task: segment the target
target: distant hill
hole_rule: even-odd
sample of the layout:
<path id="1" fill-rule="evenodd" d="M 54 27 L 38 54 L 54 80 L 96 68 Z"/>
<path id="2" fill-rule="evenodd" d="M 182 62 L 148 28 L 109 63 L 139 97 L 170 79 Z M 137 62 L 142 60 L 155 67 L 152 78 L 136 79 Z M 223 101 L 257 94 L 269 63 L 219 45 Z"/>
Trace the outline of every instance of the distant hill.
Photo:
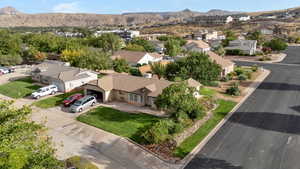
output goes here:
<path id="1" fill-rule="evenodd" d="M 171 23 L 179 23 L 183 21 L 188 18 L 203 15 L 230 15 L 242 13 L 242 12 L 227 11 L 216 9 L 211 10 L 207 12 L 200 12 L 194 11 L 187 9 L 181 11 L 173 12 L 151 12 L 129 13 L 120 14 L 116 15 L 96 14 L 81 14 L 54 13 L 32 14 L 28 14 L 20 12 L 16 9 L 12 7 L 6 7 L 4 8 L 0 8 L 0 27 L 60 27 L 64 26 L 73 27 L 86 27 L 105 26 L 132 25 L 145 25 Z M 252 15 L 256 15 L 255 13 L 251 13 Z"/>
<path id="2" fill-rule="evenodd" d="M 1 8 L 0 11 L 0 15 L 14 15 L 23 14 L 14 8 L 9 6 L 7 7 Z"/>

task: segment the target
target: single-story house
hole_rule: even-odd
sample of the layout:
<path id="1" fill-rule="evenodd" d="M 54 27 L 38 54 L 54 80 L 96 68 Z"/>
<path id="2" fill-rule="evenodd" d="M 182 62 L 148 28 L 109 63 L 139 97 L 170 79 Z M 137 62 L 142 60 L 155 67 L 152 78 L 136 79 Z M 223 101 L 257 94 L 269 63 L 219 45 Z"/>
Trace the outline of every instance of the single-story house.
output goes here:
<path id="1" fill-rule="evenodd" d="M 157 41 L 150 41 L 154 46 L 155 47 L 155 51 L 160 54 L 163 54 L 165 50 L 164 43 L 165 42 L 159 41 L 155 40 Z"/>
<path id="2" fill-rule="evenodd" d="M 156 98 L 161 94 L 164 89 L 174 83 L 166 80 L 162 80 L 151 78 L 146 78 L 133 76 L 129 75 L 119 74 L 111 74 L 100 79 L 96 80 L 90 82 L 84 86 L 85 94 L 90 95 L 96 95 L 98 100 L 103 103 L 114 101 L 124 102 L 130 104 L 138 106 L 148 106 L 155 109 L 155 105 L 154 103 Z M 189 86 L 194 87 L 199 91 L 194 93 L 195 97 L 199 97 L 199 92 L 201 85 L 200 83 L 190 78 L 187 82 Z"/>
<path id="3" fill-rule="evenodd" d="M 211 51 L 210 51 L 207 53 L 212 61 L 214 61 L 221 66 L 222 70 L 221 75 L 223 77 L 230 73 L 234 71 L 235 63 L 233 62 L 228 59 L 226 59 Z"/>
<path id="4" fill-rule="evenodd" d="M 163 58 L 163 56 L 157 53 L 149 53 L 145 52 L 133 51 L 122 50 L 120 51 L 115 52 L 113 56 L 111 57 L 113 60 L 118 59 L 123 59 L 127 61 L 131 66 L 135 66 L 139 64 L 141 65 L 145 64 L 149 64 L 149 63 L 161 61 Z"/>
<path id="5" fill-rule="evenodd" d="M 188 40 L 186 45 L 183 46 L 183 49 L 188 51 L 195 52 L 206 52 L 210 51 L 211 48 L 210 48 L 209 44 L 208 44 L 205 42 L 201 40 Z"/>
<path id="6" fill-rule="evenodd" d="M 234 40 L 229 42 L 229 46 L 224 49 L 227 50 L 239 50 L 243 52 L 244 54 L 253 55 L 256 53 L 257 47 L 257 41 L 255 40 Z"/>
<path id="7" fill-rule="evenodd" d="M 95 80 L 99 77 L 96 73 L 86 70 L 78 68 L 68 66 L 66 63 L 57 61 L 51 61 L 47 60 L 42 63 L 37 65 L 33 67 L 31 73 L 32 79 L 43 84 L 47 84 L 48 85 L 52 84 L 56 85 L 61 92 L 69 92 L 76 88 L 80 87 L 86 84 L 91 81 Z"/>
<path id="8" fill-rule="evenodd" d="M 273 35 L 274 33 L 274 31 L 272 29 L 264 28 L 259 31 L 264 35 Z"/>

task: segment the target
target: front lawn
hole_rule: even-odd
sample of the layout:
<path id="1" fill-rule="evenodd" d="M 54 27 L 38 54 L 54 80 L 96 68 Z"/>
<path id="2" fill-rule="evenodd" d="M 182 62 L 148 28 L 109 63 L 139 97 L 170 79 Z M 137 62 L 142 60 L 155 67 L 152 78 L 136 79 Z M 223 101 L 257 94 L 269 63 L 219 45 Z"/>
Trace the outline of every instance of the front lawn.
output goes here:
<path id="1" fill-rule="evenodd" d="M 0 93 L 6 96 L 16 99 L 22 98 L 28 96 L 35 91 L 41 87 L 37 85 L 32 84 L 35 82 L 30 78 L 29 77 L 27 78 L 21 79 L 14 81 L 8 83 L 0 86 Z"/>
<path id="2" fill-rule="evenodd" d="M 121 136 L 129 138 L 134 141 L 138 142 L 139 144 L 141 141 L 141 135 L 146 129 L 147 128 L 151 126 L 161 118 L 145 114 L 133 114 L 117 110 L 110 108 L 103 107 L 99 107 L 95 109 L 94 109 L 87 113 L 82 115 L 77 118 L 79 121 L 93 126 L 104 130 L 115 134 Z"/>
<path id="3" fill-rule="evenodd" d="M 35 102 L 33 105 L 37 106 L 37 107 L 45 109 L 55 107 L 61 105 L 64 100 L 70 96 L 76 93 L 82 93 L 82 91 L 78 92 L 74 92 L 66 93 L 59 95 L 55 96 L 45 99 Z"/>
<path id="4" fill-rule="evenodd" d="M 235 106 L 236 104 L 235 102 L 223 100 L 219 100 L 218 103 L 219 103 L 219 107 L 214 111 L 214 116 L 210 119 L 200 128 L 191 136 L 188 138 L 179 146 L 175 149 L 174 154 L 175 156 L 183 158 L 195 148 L 215 127 Z"/>
<path id="5" fill-rule="evenodd" d="M 200 89 L 200 94 L 206 96 L 214 96 L 217 92 L 214 90 L 209 88 L 203 87 Z"/>

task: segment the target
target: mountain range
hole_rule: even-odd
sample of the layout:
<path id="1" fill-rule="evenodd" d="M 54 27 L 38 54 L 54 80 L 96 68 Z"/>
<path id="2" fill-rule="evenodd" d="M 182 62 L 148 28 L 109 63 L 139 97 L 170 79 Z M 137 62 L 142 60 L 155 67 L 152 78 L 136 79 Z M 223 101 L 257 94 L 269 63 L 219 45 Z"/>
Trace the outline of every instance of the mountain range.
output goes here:
<path id="1" fill-rule="evenodd" d="M 237 12 L 218 10 L 214 9 L 207 12 L 206 13 L 193 11 L 186 9 L 182 11 L 174 12 L 152 12 L 130 13 L 117 14 L 113 15 L 103 14 L 86 14 L 80 13 L 76 14 L 60 13 L 51 13 L 33 14 L 29 14 L 23 13 L 12 7 L 6 7 L 0 9 L 0 27 L 57 27 L 66 26 L 73 27 L 77 26 L 82 27 L 91 27 L 107 25 L 127 25 L 146 24 L 144 23 L 150 24 L 163 23 L 178 22 L 182 21 L 187 18 L 202 15 L 226 15 L 237 14 L 241 12 Z"/>
<path id="2" fill-rule="evenodd" d="M 6 7 L 4 8 L 0 8 L 0 27 L 61 27 L 65 26 L 68 27 L 91 27 L 102 26 L 133 25 L 146 24 L 148 25 L 160 23 L 164 23 L 181 22 L 186 19 L 192 17 L 204 15 L 230 15 L 243 13 L 244 12 L 229 11 L 214 9 L 207 12 L 201 12 L 193 11 L 186 9 L 181 11 L 173 12 L 143 12 L 137 13 L 109 14 L 90 14 L 78 13 L 74 14 L 64 13 L 52 13 L 30 14 L 23 13 L 12 7 Z M 252 15 L 258 15 L 264 14 L 264 12 L 259 12 Z M 292 8 L 289 10 L 299 10 L 300 8 Z M 267 13 L 272 13 L 272 11 L 268 11 Z M 274 11 L 275 13 L 279 11 Z"/>

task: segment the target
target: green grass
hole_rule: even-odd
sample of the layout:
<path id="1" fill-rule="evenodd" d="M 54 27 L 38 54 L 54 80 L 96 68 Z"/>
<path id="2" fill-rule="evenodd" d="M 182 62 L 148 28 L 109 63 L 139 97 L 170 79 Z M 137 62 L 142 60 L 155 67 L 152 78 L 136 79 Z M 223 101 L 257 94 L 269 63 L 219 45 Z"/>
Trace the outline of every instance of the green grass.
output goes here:
<path id="1" fill-rule="evenodd" d="M 0 93 L 6 96 L 16 99 L 22 98 L 28 96 L 35 91 L 41 87 L 37 85 L 32 84 L 35 82 L 30 78 L 23 78 L 25 79 L 21 79 L 14 81 L 8 83 L 0 86 Z"/>
<path id="2" fill-rule="evenodd" d="M 55 96 L 45 99 L 35 102 L 33 105 L 38 107 L 41 108 L 46 109 L 58 106 L 62 104 L 63 100 L 64 100 L 70 96 L 76 93 L 82 93 L 82 91 L 78 92 L 72 92 L 59 95 Z"/>
<path id="3" fill-rule="evenodd" d="M 215 127 L 231 110 L 235 107 L 236 103 L 231 101 L 220 100 L 218 101 L 219 105 L 218 108 L 213 112 L 214 114 L 214 116 L 210 119 L 200 128 L 191 136 L 188 138 L 183 142 L 175 149 L 174 154 L 175 156 L 183 158 L 195 148 L 211 131 L 211 130 L 215 128 Z"/>
<path id="4" fill-rule="evenodd" d="M 213 96 L 217 93 L 216 92 L 215 90 L 203 87 L 200 89 L 200 94 L 206 96 Z"/>
<path id="5" fill-rule="evenodd" d="M 129 138 L 134 141 L 138 142 L 139 144 L 142 140 L 141 135 L 147 128 L 151 126 L 161 118 L 145 114 L 132 114 L 125 112 L 124 112 L 110 108 L 103 107 L 99 107 L 97 108 L 92 110 L 86 114 L 81 115 L 76 119 L 79 120 L 79 121 L 93 126 L 104 130 L 115 134 L 121 136 Z"/>

